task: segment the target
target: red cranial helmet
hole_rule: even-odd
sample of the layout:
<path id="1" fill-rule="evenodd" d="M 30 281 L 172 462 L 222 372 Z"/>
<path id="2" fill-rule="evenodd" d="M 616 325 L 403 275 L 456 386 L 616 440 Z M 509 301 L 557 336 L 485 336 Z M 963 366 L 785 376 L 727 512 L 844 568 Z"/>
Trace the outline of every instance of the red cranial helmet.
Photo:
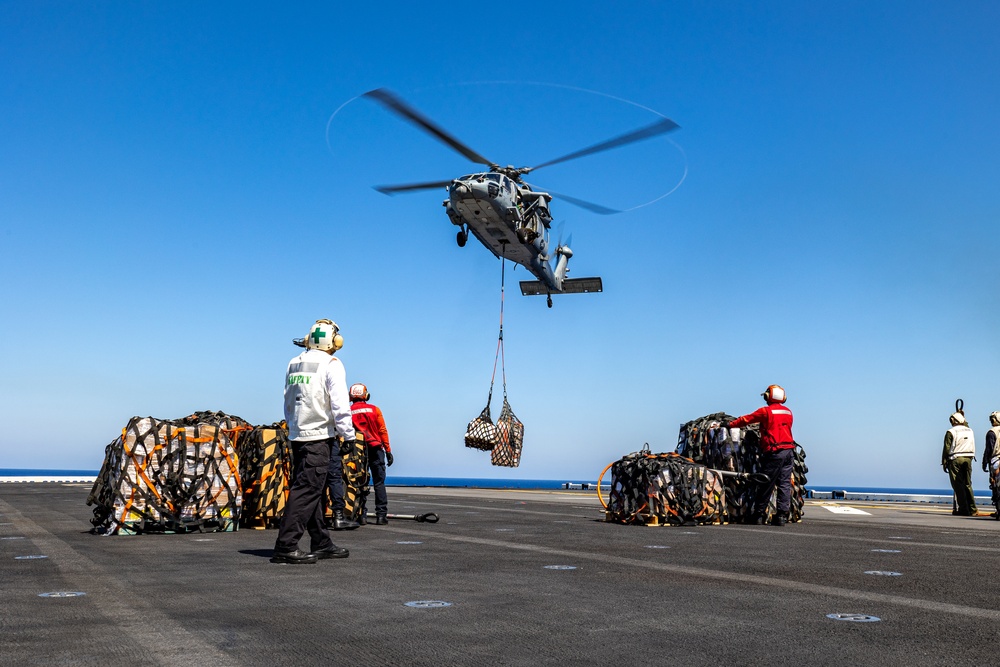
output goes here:
<path id="1" fill-rule="evenodd" d="M 769 385 L 766 390 L 762 394 L 762 396 L 768 404 L 775 403 L 784 403 L 786 400 L 785 390 L 779 385 Z"/>
<path id="2" fill-rule="evenodd" d="M 351 386 L 349 390 L 349 397 L 351 401 L 366 401 L 370 399 L 370 395 L 365 384 L 357 383 Z"/>

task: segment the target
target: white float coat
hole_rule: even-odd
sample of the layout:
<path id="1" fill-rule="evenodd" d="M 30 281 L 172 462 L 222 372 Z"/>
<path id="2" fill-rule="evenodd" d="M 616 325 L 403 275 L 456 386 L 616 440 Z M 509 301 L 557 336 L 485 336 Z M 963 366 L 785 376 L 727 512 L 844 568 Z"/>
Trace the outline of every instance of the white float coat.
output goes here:
<path id="1" fill-rule="evenodd" d="M 284 414 L 288 427 L 290 440 L 309 441 L 331 438 L 339 434 L 346 439 L 355 439 L 355 433 L 346 383 L 346 372 L 341 361 L 328 353 L 317 350 L 306 350 L 289 362 L 285 380 L 284 395 Z"/>

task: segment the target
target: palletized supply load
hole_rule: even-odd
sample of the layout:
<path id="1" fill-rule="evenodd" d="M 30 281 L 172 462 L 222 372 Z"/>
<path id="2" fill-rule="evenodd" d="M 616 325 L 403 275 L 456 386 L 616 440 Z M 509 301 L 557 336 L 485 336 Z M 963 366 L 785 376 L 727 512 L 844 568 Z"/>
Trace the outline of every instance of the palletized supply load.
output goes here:
<path id="1" fill-rule="evenodd" d="M 198 413 L 179 420 L 160 420 L 150 417 L 131 419 L 118 437 L 106 447 L 104 463 L 87 501 L 87 505 L 96 505 L 93 518 L 94 532 L 102 534 L 128 534 L 152 532 L 228 531 L 235 530 L 241 514 L 242 496 L 236 443 L 241 433 L 252 428 L 244 420 L 219 413 Z"/>
<path id="2" fill-rule="evenodd" d="M 675 453 L 652 454 L 646 445 L 641 451 L 632 453 L 609 465 L 601 475 L 611 469 L 611 486 L 607 502 L 600 498 L 605 507 L 607 521 L 629 524 L 660 525 L 682 525 L 686 523 L 723 523 L 725 514 L 725 491 L 720 474 Z"/>
<path id="3" fill-rule="evenodd" d="M 735 418 L 725 413 L 714 413 L 681 425 L 678 438 L 677 453 L 698 463 L 723 472 L 726 491 L 726 521 L 733 523 L 742 523 L 750 520 L 759 486 L 753 479 L 762 472 L 759 428 L 755 423 L 744 429 L 725 427 Z M 803 513 L 807 467 L 805 463 L 806 455 L 801 445 L 796 444 L 791 482 L 791 502 L 788 520 L 792 522 L 800 521 Z M 774 516 L 776 507 L 776 491 L 770 497 L 765 518 L 769 523 Z"/>
<path id="4" fill-rule="evenodd" d="M 269 426 L 257 426 L 240 437 L 240 475 L 243 482 L 243 504 L 240 526 L 256 528 L 276 528 L 280 522 L 288 492 L 292 468 L 292 454 L 284 423 L 276 423 Z"/>
<path id="5" fill-rule="evenodd" d="M 92 532 L 107 535 L 118 534 L 208 532 L 231 531 L 239 527 L 276 528 L 280 522 L 290 487 L 292 456 L 286 425 L 282 422 L 254 427 L 242 419 L 222 412 L 200 412 L 175 420 L 133 417 L 119 436 L 106 447 L 104 463 L 86 503 L 95 506 Z M 355 519 L 364 516 L 368 477 L 365 442 L 359 438 L 353 451 L 344 456 L 344 485 L 347 517 Z"/>
<path id="6" fill-rule="evenodd" d="M 761 471 L 759 436 L 756 424 L 744 429 L 726 427 L 734 418 L 724 413 L 716 413 L 681 425 L 676 452 L 654 454 L 645 446 L 642 450 L 628 455 L 606 467 L 598 481 L 610 470 L 611 486 L 607 501 L 601 496 L 608 521 L 628 524 L 661 525 L 744 523 L 750 520 L 757 494 L 768 479 Z M 801 521 L 804 501 L 807 468 L 803 448 L 796 444 L 791 482 L 792 491 L 789 521 Z M 776 493 L 772 492 L 765 519 L 770 522 L 775 513 Z"/>

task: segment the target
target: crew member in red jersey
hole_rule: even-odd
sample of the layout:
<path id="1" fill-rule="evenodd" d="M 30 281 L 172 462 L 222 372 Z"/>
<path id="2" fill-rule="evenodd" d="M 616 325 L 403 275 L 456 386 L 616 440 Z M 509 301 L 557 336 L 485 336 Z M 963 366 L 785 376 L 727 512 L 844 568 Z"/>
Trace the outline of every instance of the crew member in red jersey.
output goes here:
<path id="1" fill-rule="evenodd" d="M 376 525 L 387 525 L 387 496 L 385 486 L 386 470 L 393 462 L 388 433 L 381 410 L 376 406 L 369 403 L 370 394 L 365 384 L 357 383 L 350 387 L 351 412 L 355 429 L 362 432 L 367 446 L 367 457 L 375 498 Z"/>
<path id="2" fill-rule="evenodd" d="M 762 395 L 767 405 L 747 415 L 741 416 L 729 423 L 729 428 L 735 428 L 755 423 L 760 424 L 760 439 L 762 472 L 767 476 L 768 482 L 759 488 L 751 518 L 751 522 L 761 525 L 765 523 L 768 503 L 776 486 L 778 490 L 776 513 L 772 520 L 772 525 L 784 526 L 789 517 L 791 496 L 791 478 L 793 469 L 795 444 L 792 434 L 793 415 L 790 409 L 784 405 L 786 398 L 785 390 L 777 385 L 769 385 Z"/>

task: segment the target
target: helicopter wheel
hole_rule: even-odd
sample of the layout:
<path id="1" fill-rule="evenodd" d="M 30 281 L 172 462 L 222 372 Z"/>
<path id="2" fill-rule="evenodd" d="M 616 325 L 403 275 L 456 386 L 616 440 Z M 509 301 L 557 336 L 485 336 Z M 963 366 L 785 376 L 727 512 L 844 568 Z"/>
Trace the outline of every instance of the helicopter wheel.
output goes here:
<path id="1" fill-rule="evenodd" d="M 456 239 L 457 243 L 459 247 L 465 247 L 468 239 L 468 233 L 463 229 L 457 232 Z"/>
<path id="2" fill-rule="evenodd" d="M 548 295 L 547 298 L 547 304 L 548 308 L 552 308 L 553 304 L 551 297 L 551 295 Z"/>

